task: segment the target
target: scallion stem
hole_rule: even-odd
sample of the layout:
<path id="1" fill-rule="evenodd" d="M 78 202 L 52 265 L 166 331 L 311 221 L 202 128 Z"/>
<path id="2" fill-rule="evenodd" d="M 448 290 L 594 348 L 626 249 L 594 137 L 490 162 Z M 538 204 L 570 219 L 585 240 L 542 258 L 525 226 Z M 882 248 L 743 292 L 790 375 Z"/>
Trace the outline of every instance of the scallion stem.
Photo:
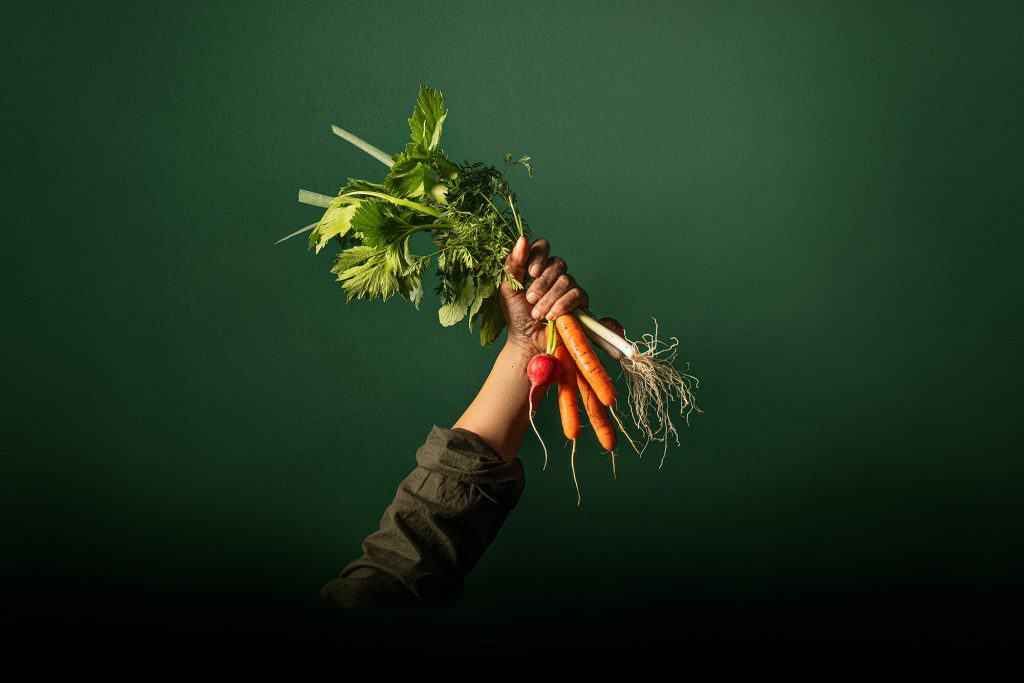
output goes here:
<path id="1" fill-rule="evenodd" d="M 278 240 L 275 244 L 279 244 L 291 238 L 313 230 L 319 225 L 319 222 L 315 222 Z"/>
<path id="2" fill-rule="evenodd" d="M 300 189 L 298 193 L 298 201 L 305 204 L 320 207 L 327 208 L 335 198 L 330 196 L 303 189 Z"/>
<path id="3" fill-rule="evenodd" d="M 394 162 L 391 156 L 362 139 L 336 125 L 332 124 L 332 132 L 378 160 L 389 168 L 393 166 Z"/>
<path id="4" fill-rule="evenodd" d="M 611 345 L 626 357 L 631 357 L 637 352 L 632 343 L 616 334 L 604 326 L 587 311 L 580 309 L 575 309 L 573 313 L 581 323 L 587 335 L 593 339 L 598 338 Z"/>

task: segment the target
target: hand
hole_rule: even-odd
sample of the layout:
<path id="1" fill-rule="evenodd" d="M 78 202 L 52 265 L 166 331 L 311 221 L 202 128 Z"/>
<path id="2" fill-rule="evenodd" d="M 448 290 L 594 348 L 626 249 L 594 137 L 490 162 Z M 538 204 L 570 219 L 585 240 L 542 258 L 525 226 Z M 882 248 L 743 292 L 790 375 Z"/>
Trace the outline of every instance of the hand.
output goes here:
<path id="1" fill-rule="evenodd" d="M 589 306 L 588 295 L 567 272 L 566 262 L 558 257 L 549 257 L 549 243 L 541 238 L 530 245 L 525 237 L 521 237 L 506 260 L 506 269 L 518 281 L 525 284 L 527 274 L 534 279 L 530 287 L 517 291 L 503 281 L 499 291 L 501 305 L 509 330 L 508 342 L 529 350 L 531 355 L 544 351 L 546 347 L 545 325 L 547 321 L 568 313 L 576 308 Z"/>

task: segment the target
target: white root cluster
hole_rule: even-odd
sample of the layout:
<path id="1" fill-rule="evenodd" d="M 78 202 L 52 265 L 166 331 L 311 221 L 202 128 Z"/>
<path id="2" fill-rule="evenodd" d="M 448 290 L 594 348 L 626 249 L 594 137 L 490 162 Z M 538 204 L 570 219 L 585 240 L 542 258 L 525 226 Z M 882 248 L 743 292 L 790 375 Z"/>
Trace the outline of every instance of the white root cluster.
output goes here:
<path id="1" fill-rule="evenodd" d="M 655 332 L 643 335 L 639 340 L 631 342 L 636 352 L 624 355 L 620 360 L 627 381 L 628 401 L 631 416 L 634 423 L 648 442 L 655 441 L 664 443 L 663 453 L 659 468 L 663 465 L 669 441 L 673 440 L 679 445 L 679 435 L 671 417 L 676 405 L 687 424 L 692 413 L 701 411 L 693 391 L 699 387 L 699 380 L 688 372 L 678 370 L 675 365 L 679 342 L 674 336 L 667 342 L 658 339 L 658 321 L 654 320 Z M 684 370 L 690 370 L 687 362 Z"/>
<path id="2" fill-rule="evenodd" d="M 658 321 L 654 319 L 655 330 L 653 334 L 645 334 L 635 342 L 619 336 L 605 327 L 588 312 L 577 309 L 574 313 L 590 338 L 599 346 L 620 362 L 627 381 L 629 411 L 633 421 L 646 441 L 643 451 L 651 441 L 662 442 L 664 446 L 660 467 L 664 461 L 670 439 L 679 444 L 679 434 L 672 420 L 672 413 L 677 403 L 679 412 L 689 425 L 689 417 L 694 411 L 701 413 L 694 392 L 699 386 L 699 380 L 687 372 L 678 370 L 675 365 L 679 342 L 674 336 L 667 342 L 659 340 Z M 689 363 L 684 368 L 689 371 Z"/>

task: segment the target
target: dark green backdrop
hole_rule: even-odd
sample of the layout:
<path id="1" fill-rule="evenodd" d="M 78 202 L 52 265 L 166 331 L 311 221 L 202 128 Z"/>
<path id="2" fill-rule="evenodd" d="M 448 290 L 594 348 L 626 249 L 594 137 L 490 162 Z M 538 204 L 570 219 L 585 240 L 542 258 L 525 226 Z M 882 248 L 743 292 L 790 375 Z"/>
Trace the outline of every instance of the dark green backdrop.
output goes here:
<path id="1" fill-rule="evenodd" d="M 248 3 L 3 4 L 2 17 L 3 398 L 5 569 L 20 595 L 170 596 L 312 605 L 321 584 L 357 553 L 432 424 L 450 425 L 471 398 L 495 354 L 462 329 L 441 329 L 430 294 L 419 314 L 402 301 L 346 304 L 329 274 L 330 256 L 273 241 L 319 215 L 294 201 L 297 187 L 332 193 L 347 176 L 377 178 L 381 166 L 329 134 L 334 121 L 391 151 L 404 144 L 407 117 L 420 82 L 442 90 L 450 107 L 443 145 L 453 158 L 497 162 L 505 152 L 532 154 L 537 174 L 516 185 L 529 221 L 568 261 L 600 314 L 615 314 L 632 333 L 647 330 L 654 315 L 699 376 L 704 410 L 659 471 L 656 458 L 622 456 L 618 480 L 587 438 L 578 461 L 585 502 L 579 511 L 564 457 L 542 473 L 539 446 L 525 442 L 528 492 L 470 581 L 459 616 L 500 612 L 510 605 L 573 617 L 615 605 L 647 610 L 795 600 L 814 611 L 812 595 L 897 600 L 908 591 L 933 604 L 1002 599 L 1020 570 L 1021 189 L 1022 17 L 1008 6 L 935 3 L 321 3 Z M 539 426 L 557 442 L 557 419 L 547 404 Z"/>

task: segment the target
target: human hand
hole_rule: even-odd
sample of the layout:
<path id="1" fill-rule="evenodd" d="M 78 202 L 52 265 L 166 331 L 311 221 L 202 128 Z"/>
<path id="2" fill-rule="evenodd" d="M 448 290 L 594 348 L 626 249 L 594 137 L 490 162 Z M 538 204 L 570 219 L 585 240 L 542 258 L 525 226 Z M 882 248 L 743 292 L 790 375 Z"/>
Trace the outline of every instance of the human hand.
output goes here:
<path id="1" fill-rule="evenodd" d="M 567 272 L 567 264 L 559 257 L 549 257 L 549 243 L 541 238 L 530 245 L 525 237 L 521 237 L 506 260 L 506 269 L 519 282 L 525 284 L 528 275 L 534 279 L 531 285 L 517 291 L 503 281 L 499 291 L 501 305 L 509 330 L 508 343 L 517 345 L 529 351 L 530 355 L 544 351 L 546 347 L 545 327 L 547 320 L 552 320 L 577 308 L 589 306 L 588 295 Z"/>

